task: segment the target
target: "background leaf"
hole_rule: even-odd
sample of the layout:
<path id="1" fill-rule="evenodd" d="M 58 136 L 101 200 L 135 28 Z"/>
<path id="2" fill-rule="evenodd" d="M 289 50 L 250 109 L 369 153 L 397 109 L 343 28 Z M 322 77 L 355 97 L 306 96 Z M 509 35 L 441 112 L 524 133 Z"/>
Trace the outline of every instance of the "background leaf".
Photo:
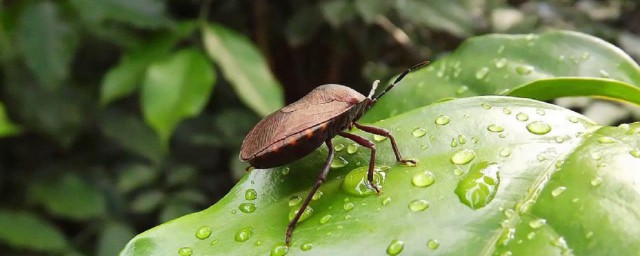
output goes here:
<path id="1" fill-rule="evenodd" d="M 467 36 L 472 34 L 474 23 L 480 14 L 476 12 L 469 3 L 473 1 L 463 0 L 448 1 L 446 0 L 424 1 L 414 0 L 396 0 L 396 9 L 399 15 L 418 24 L 424 24 L 436 29 L 441 29 L 458 36 Z"/>
<path id="2" fill-rule="evenodd" d="M 468 40 L 452 54 L 437 61 L 427 67 L 412 73 L 398 86 L 385 97 L 397 99 L 395 100 L 381 99 L 362 120 L 369 122 L 383 119 L 447 97 L 463 97 L 506 93 L 511 89 L 537 80 L 558 77 L 589 77 L 600 78 L 604 76 L 636 86 L 640 86 L 640 67 L 626 54 L 614 46 L 600 39 L 588 35 L 565 31 L 553 31 L 535 35 L 491 35 L 476 37 Z M 573 84 L 564 84 L 569 88 Z"/>
<path id="3" fill-rule="evenodd" d="M 266 62 L 256 47 L 244 36 L 234 31 L 228 29 L 220 25 L 210 24 L 202 28 L 203 36 L 203 42 L 209 55 L 220 67 L 226 79 L 230 81 L 241 100 L 249 107 L 261 116 L 265 116 L 275 111 L 283 106 L 283 94 L 280 86 L 269 70 Z"/>
<path id="4" fill-rule="evenodd" d="M 194 49 L 186 49 L 178 52 L 166 60 L 156 62 L 150 66 L 146 74 L 142 90 L 142 96 L 143 113 L 146 121 L 158 134 L 163 145 L 167 145 L 170 136 L 175 127 L 182 119 L 195 116 L 201 112 L 208 100 L 215 82 L 215 74 L 211 65 L 201 51 Z"/>
<path id="5" fill-rule="evenodd" d="M 0 240 L 5 243 L 14 247 L 46 252 L 60 252 L 65 248 L 67 243 L 63 234 L 59 229 L 46 221 L 31 213 L 23 212 L 15 212 L 7 210 L 0 210 L 0 224 L 3 228 L 0 229 Z"/>
<path id="6" fill-rule="evenodd" d="M 50 89 L 59 87 L 62 81 L 68 77 L 69 69 L 77 44 L 77 38 L 73 29 L 69 24 L 61 19 L 59 12 L 58 6 L 49 1 L 39 1 L 28 5 L 22 13 L 19 20 L 18 37 L 27 66 L 32 70 L 38 79 L 40 85 Z"/>
<path id="7" fill-rule="evenodd" d="M 0 138 L 2 137 L 11 136 L 16 134 L 20 132 L 20 128 L 16 125 L 11 122 L 7 116 L 4 105 L 0 102 Z"/>
<path id="8" fill-rule="evenodd" d="M 77 8 L 84 19 L 96 23 L 100 23 L 106 20 L 110 20 L 128 23 L 137 27 L 146 28 L 156 28 L 166 26 L 170 24 L 170 20 L 165 13 L 165 1 L 149 0 L 130 1 L 126 0 L 72 0 L 71 3 Z"/>
<path id="9" fill-rule="evenodd" d="M 120 223 L 114 222 L 109 222 L 102 230 L 98 243 L 97 256 L 110 256 L 117 255 L 121 247 L 126 244 L 128 240 L 135 236 L 134 230 L 130 227 L 126 225 Z"/>
<path id="10" fill-rule="evenodd" d="M 640 179 L 634 167 L 640 160 L 632 154 L 640 147 L 640 124 L 601 128 L 574 112 L 538 101 L 506 97 L 475 97 L 435 103 L 373 124 L 392 131 L 404 155 L 419 161 L 417 168 L 396 164 L 388 140 L 377 141 L 377 165 L 390 167 L 382 184 L 383 194 L 355 196 L 351 176 L 364 178 L 369 153 L 367 149 L 347 150 L 353 142 L 340 138 L 334 139 L 334 146 L 344 148 L 335 154 L 342 164 L 335 166 L 321 189 L 323 197 L 310 203 L 314 213 L 297 227 L 288 255 L 302 255 L 310 253 L 321 255 L 360 253 L 370 255 L 384 255 L 394 239 L 405 242 L 402 254 L 413 255 L 429 254 L 458 255 L 473 252 L 488 255 L 504 253 L 510 250 L 539 251 L 554 255 L 566 252 L 618 255 L 634 254 L 639 248 L 634 235 L 640 232 L 640 218 L 635 214 L 640 206 L 638 192 L 634 184 Z M 327 149 L 323 147 L 313 154 L 288 166 L 251 172 L 222 200 L 210 208 L 164 224 L 139 235 L 129 243 L 121 255 L 137 255 L 178 250 L 183 247 L 190 247 L 195 254 L 214 254 L 222 252 L 228 255 L 267 254 L 282 243 L 290 212 L 298 209 L 299 205 L 289 206 L 291 197 L 306 195 L 325 159 Z M 201 240 L 194 236 L 203 225 L 212 228 L 214 234 Z M 434 182 L 426 185 L 414 179 L 426 172 L 434 177 Z M 252 234 L 246 242 L 236 239 L 237 233 L 250 228 Z M 241 211 L 245 203 L 256 206 L 255 212 Z M 257 192 L 257 200 L 244 196 L 250 188 Z M 472 151 L 473 157 L 461 158 L 459 152 Z M 415 207 L 415 200 L 425 200 L 427 206 Z M 494 166 L 492 181 L 489 175 L 486 166 Z M 478 190 L 468 186 L 476 183 L 485 186 Z M 306 253 L 302 248 L 306 244 L 311 244 L 312 249 Z M 475 206 L 462 202 L 474 199 Z M 486 196 L 490 188 L 494 191 L 491 197 Z M 371 139 L 371 134 L 357 133 Z M 477 180 L 471 173 L 480 174 Z"/>
<path id="11" fill-rule="evenodd" d="M 44 206 L 51 213 L 58 216 L 77 220 L 81 220 L 99 217 L 105 214 L 106 210 L 106 200 L 102 194 L 94 187 L 86 183 L 77 176 L 70 173 L 66 173 L 61 177 L 54 180 L 44 181 L 34 185 L 30 190 L 31 197 Z"/>

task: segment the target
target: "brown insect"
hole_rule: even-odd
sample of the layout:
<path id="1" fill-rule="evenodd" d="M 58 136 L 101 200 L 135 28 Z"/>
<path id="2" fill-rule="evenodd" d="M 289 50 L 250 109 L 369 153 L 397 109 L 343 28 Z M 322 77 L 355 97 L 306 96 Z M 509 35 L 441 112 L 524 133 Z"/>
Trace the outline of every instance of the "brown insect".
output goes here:
<path id="1" fill-rule="evenodd" d="M 289 223 L 284 242 L 289 245 L 293 231 L 298 221 L 318 189 L 325 180 L 334 156 L 334 148 L 331 141 L 337 134 L 371 150 L 367 179 L 370 186 L 379 194 L 380 190 L 373 182 L 376 149 L 374 143 L 361 136 L 345 132 L 347 128 L 351 130 L 353 126 L 363 131 L 389 138 L 397 161 L 403 163 L 417 164 L 415 160 L 405 159 L 400 154 L 395 139 L 388 130 L 360 124 L 356 122 L 378 99 L 389 91 L 410 72 L 429 63 L 425 61 L 406 70 L 390 85 L 377 96 L 373 97 L 379 80 L 375 81 L 371 90 L 367 97 L 348 87 L 335 84 L 330 84 L 319 86 L 299 100 L 271 114 L 259 122 L 246 136 L 241 147 L 240 154 L 241 161 L 251 163 L 247 170 L 252 167 L 263 169 L 280 166 L 297 160 L 307 155 L 325 143 L 328 148 L 328 156 L 323 168 L 314 185 L 293 219 Z"/>

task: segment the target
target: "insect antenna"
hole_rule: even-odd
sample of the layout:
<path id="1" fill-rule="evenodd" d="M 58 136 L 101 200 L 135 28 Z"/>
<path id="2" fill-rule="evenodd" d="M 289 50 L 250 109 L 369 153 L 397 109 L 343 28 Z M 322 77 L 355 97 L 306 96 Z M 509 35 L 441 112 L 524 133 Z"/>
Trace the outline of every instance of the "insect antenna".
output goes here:
<path id="1" fill-rule="evenodd" d="M 374 98 L 372 100 L 373 104 L 374 103 L 389 91 L 397 84 L 409 73 L 412 71 L 416 70 L 430 63 L 429 61 L 425 61 L 420 63 L 419 63 L 409 68 L 402 73 L 395 79 L 393 83 L 386 87 L 385 90 L 378 95 Z M 378 84 L 374 82 L 374 88 L 371 90 L 375 90 L 375 86 Z M 370 95 L 372 95 L 371 92 Z"/>

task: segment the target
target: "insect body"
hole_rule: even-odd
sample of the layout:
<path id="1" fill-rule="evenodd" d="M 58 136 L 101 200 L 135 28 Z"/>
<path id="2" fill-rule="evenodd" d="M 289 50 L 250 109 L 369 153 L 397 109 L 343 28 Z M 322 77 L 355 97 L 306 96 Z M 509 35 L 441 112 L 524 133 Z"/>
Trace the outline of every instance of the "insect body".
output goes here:
<path id="1" fill-rule="evenodd" d="M 334 150 L 331 139 L 337 135 L 350 139 L 359 144 L 370 149 L 371 153 L 367 178 L 370 185 L 376 192 L 381 193 L 379 189 L 373 182 L 376 147 L 372 141 L 360 136 L 343 131 L 354 126 L 364 131 L 389 138 L 396 158 L 397 162 L 417 164 L 415 161 L 402 158 L 394 138 L 388 131 L 384 129 L 360 124 L 356 122 L 377 100 L 391 89 L 410 72 L 428 63 L 424 62 L 410 68 L 404 72 L 378 96 L 372 97 L 379 81 L 375 82 L 371 91 L 367 97 L 346 86 L 331 84 L 318 87 L 299 100 L 271 114 L 258 123 L 246 136 L 240 149 L 240 159 L 256 168 L 270 168 L 290 163 L 307 155 L 325 143 L 328 147 L 329 153 L 323 168 L 316 182 L 295 216 L 288 225 L 284 242 L 289 245 L 293 229 L 314 195 L 326 178 L 329 168 L 334 156 Z"/>

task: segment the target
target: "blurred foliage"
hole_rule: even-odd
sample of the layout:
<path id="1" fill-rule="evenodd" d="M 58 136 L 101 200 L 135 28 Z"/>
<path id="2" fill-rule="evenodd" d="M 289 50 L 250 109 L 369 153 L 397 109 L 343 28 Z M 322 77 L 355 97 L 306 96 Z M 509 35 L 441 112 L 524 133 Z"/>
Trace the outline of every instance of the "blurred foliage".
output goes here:
<path id="1" fill-rule="evenodd" d="M 146 0 L 15 0 L 0 2 L 0 201 L 0 247 L 5 255 L 112 255 L 134 235 L 159 223 L 209 206 L 226 194 L 243 167 L 237 160 L 237 152 L 243 136 L 260 118 L 282 105 L 297 99 L 319 84 L 330 83 L 347 84 L 364 93 L 374 79 L 385 79 L 420 60 L 437 58 L 456 48 L 466 37 L 493 32 L 525 33 L 557 28 L 586 32 L 616 44 L 635 58 L 640 58 L 640 8 L 636 0 L 591 1 L 558 0 L 554 1 L 491 0 L 423 1 L 414 0 L 374 1 L 286 1 L 273 4 L 263 0 L 250 1 Z"/>

